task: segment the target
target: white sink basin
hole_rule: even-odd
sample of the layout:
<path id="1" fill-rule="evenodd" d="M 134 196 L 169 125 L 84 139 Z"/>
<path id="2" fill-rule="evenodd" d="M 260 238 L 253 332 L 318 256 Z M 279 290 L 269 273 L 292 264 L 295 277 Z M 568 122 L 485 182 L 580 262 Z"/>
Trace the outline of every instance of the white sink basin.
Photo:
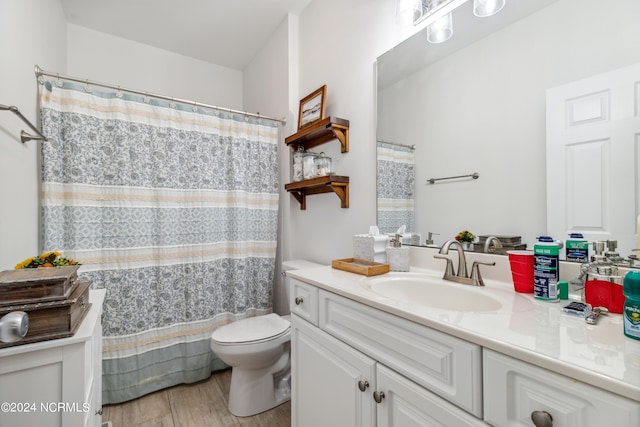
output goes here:
<path id="1" fill-rule="evenodd" d="M 486 288 L 460 284 L 424 275 L 412 275 L 408 272 L 406 275 L 390 276 L 383 276 L 375 278 L 368 278 L 364 284 L 366 288 L 377 294 L 396 301 L 427 306 L 439 309 L 474 312 L 481 311 L 496 311 L 501 309 L 503 305 L 499 298 L 490 295 L 491 291 Z"/>

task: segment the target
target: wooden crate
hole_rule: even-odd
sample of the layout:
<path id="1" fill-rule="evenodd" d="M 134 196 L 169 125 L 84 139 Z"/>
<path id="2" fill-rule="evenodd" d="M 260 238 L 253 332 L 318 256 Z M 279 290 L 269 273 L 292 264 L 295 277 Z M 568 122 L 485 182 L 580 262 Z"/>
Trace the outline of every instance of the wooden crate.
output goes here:
<path id="1" fill-rule="evenodd" d="M 73 336 L 83 320 L 91 305 L 89 301 L 89 292 L 91 281 L 73 282 L 76 284 L 69 298 L 62 300 L 5 306 L 0 307 L 0 317 L 12 311 L 25 311 L 29 316 L 29 326 L 27 335 L 20 341 L 12 343 L 0 343 L 0 348 L 36 342 Z"/>
<path id="2" fill-rule="evenodd" d="M 13 270 L 9 270 L 0 272 L 0 306 L 11 305 L 15 305 L 68 299 L 75 288 L 75 283 L 77 279 L 77 272 L 79 265 L 71 266 L 44 268 L 33 268 Z"/>

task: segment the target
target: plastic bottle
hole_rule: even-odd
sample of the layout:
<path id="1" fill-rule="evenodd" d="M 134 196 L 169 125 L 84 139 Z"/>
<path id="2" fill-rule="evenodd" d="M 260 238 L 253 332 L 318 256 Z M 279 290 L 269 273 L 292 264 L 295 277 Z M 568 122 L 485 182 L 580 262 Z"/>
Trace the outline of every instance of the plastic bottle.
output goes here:
<path id="1" fill-rule="evenodd" d="M 541 300 L 554 302 L 559 300 L 558 288 L 559 274 L 559 259 L 560 245 L 552 238 L 548 236 L 540 236 L 534 246 L 534 297 Z"/>
<path id="2" fill-rule="evenodd" d="M 625 297 L 625 301 L 623 309 L 623 314 L 624 334 L 628 337 L 640 340 L 640 271 L 629 271 L 624 278 L 624 285 L 623 292 Z"/>
<path id="3" fill-rule="evenodd" d="M 570 233 L 569 237 L 566 241 L 565 249 L 566 253 L 566 260 L 571 261 L 584 263 L 589 261 L 588 254 L 588 249 L 589 245 L 587 240 L 583 236 L 581 233 Z"/>

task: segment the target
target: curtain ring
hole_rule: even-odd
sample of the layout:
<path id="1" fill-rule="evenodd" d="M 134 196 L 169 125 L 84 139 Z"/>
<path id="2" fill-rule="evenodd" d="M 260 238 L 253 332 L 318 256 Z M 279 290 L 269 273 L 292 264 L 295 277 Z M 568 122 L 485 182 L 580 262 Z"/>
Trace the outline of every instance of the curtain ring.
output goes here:
<path id="1" fill-rule="evenodd" d="M 174 108 L 174 110 L 177 106 L 177 104 L 175 102 L 173 97 L 172 96 L 169 106 L 171 107 L 169 108 Z"/>
<path id="2" fill-rule="evenodd" d="M 120 86 L 117 86 L 117 89 L 115 95 L 118 98 L 122 98 L 123 96 L 123 94 L 120 88 Z"/>
<path id="3" fill-rule="evenodd" d="M 195 100 L 193 104 L 192 110 L 194 113 L 198 111 L 198 108 L 197 103 Z"/>
<path id="4" fill-rule="evenodd" d="M 150 99 L 147 93 L 145 92 L 144 96 L 143 97 L 143 102 L 148 104 L 150 101 Z"/>
<path id="5" fill-rule="evenodd" d="M 62 88 L 64 84 L 61 80 L 58 73 L 57 75 L 56 73 L 56 79 L 55 84 L 56 86 Z"/>
<path id="6" fill-rule="evenodd" d="M 87 78 L 86 83 L 86 84 L 84 88 L 85 92 L 90 93 L 92 92 L 92 90 L 89 83 L 89 81 Z"/>

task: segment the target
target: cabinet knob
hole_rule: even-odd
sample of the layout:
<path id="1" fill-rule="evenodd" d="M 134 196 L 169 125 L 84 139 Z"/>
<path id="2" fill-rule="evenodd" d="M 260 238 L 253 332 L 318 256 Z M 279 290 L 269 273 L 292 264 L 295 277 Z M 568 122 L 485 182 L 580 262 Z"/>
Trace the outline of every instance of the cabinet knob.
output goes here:
<path id="1" fill-rule="evenodd" d="M 543 411 L 533 411 L 531 414 L 531 419 L 536 427 L 553 427 L 553 419 L 550 413 Z"/>
<path id="2" fill-rule="evenodd" d="M 381 403 L 385 396 L 384 392 L 380 391 L 380 392 L 377 391 L 373 393 L 373 397 L 376 403 Z"/>
<path id="3" fill-rule="evenodd" d="M 302 297 L 296 297 L 295 300 L 295 304 L 297 305 L 301 305 L 304 301 Z"/>
<path id="4" fill-rule="evenodd" d="M 368 381 L 364 380 L 360 380 L 359 382 L 358 380 L 358 387 L 361 392 L 365 392 L 369 385 Z"/>

